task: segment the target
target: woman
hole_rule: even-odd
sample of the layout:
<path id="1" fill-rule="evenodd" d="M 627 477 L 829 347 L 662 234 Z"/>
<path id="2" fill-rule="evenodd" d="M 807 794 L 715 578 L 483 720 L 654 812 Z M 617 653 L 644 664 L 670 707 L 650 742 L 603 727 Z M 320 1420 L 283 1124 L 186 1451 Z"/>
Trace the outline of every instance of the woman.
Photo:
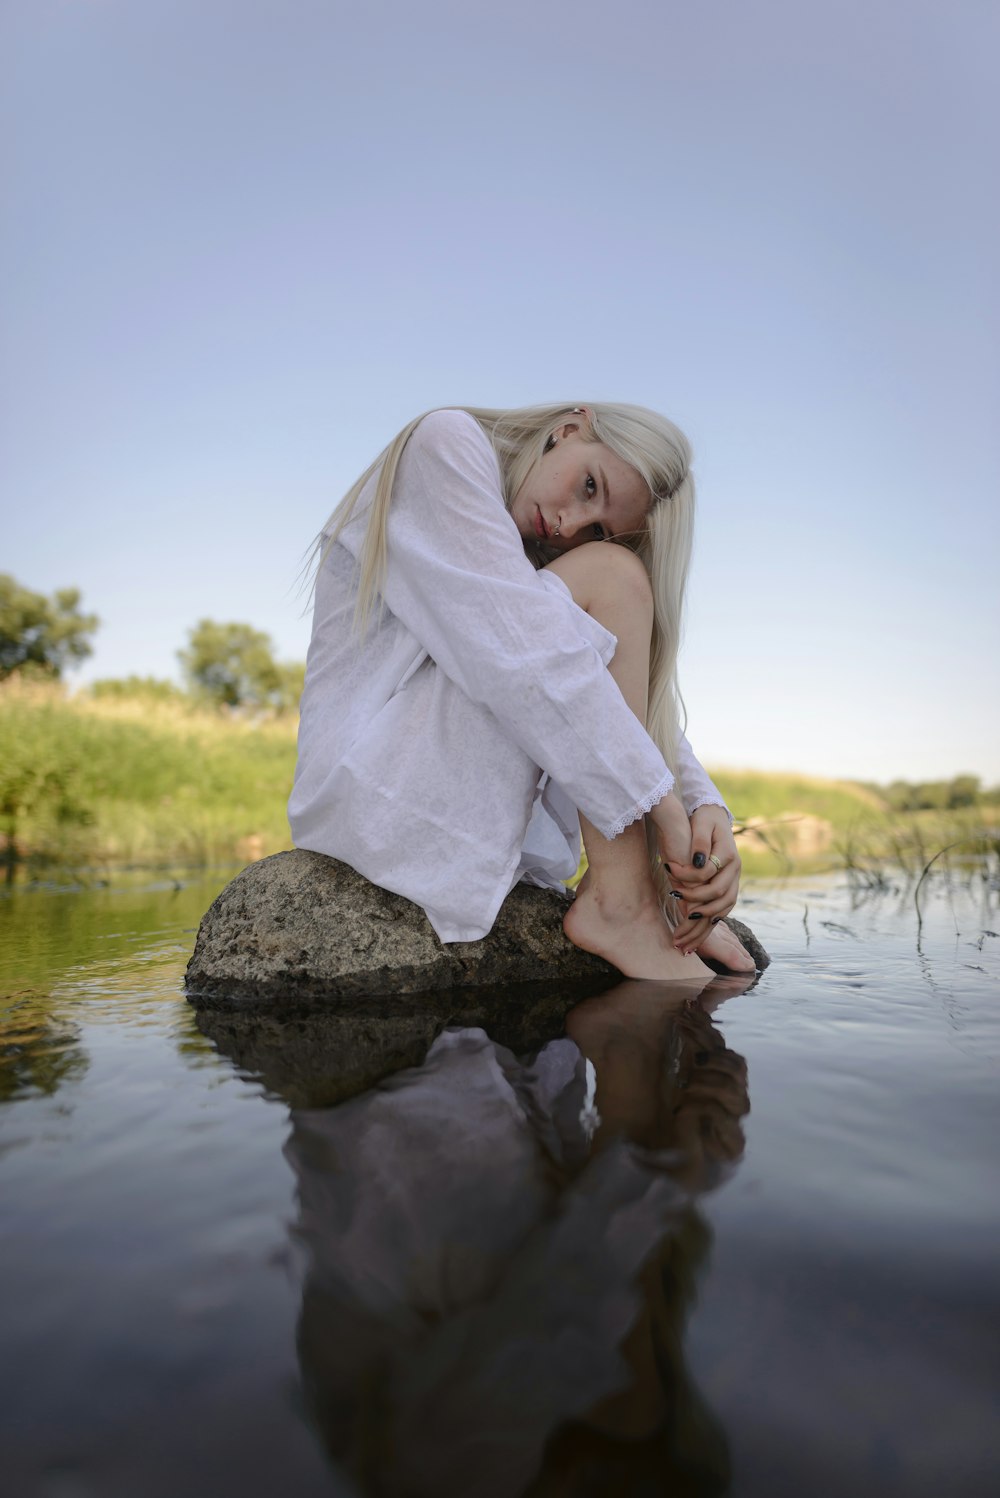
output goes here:
<path id="1" fill-rule="evenodd" d="M 436 410 L 406 426 L 347 495 L 320 537 L 314 619 L 302 705 L 298 765 L 288 813 L 296 845 L 342 859 L 375 883 L 420 903 L 443 942 L 475 940 L 487 934 L 507 893 L 520 877 L 551 886 L 573 876 L 582 834 L 589 867 L 563 922 L 569 939 L 635 978 L 703 980 L 708 974 L 697 950 L 732 968 L 751 970 L 754 962 L 720 920 L 737 899 L 740 865 L 725 804 L 678 729 L 675 672 L 683 592 L 691 549 L 693 497 L 687 440 L 667 419 L 635 406 L 598 404 L 501 410 Z"/>

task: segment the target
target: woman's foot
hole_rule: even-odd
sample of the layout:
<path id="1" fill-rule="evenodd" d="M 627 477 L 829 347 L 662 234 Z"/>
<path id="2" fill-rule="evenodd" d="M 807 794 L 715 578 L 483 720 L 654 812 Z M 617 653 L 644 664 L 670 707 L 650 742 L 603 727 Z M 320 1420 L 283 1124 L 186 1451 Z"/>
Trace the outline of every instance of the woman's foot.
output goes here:
<path id="1" fill-rule="evenodd" d="M 718 963 L 729 971 L 737 973 L 754 973 L 756 969 L 755 961 L 733 932 L 724 922 L 720 921 L 697 950 L 699 954 Z"/>
<path id="2" fill-rule="evenodd" d="M 610 962 L 628 978 L 693 983 L 702 988 L 713 976 L 712 971 L 694 954 L 684 956 L 673 947 L 672 934 L 653 895 L 639 899 L 622 898 L 595 890 L 587 875 L 580 885 L 575 899 L 563 919 L 564 932 L 573 944 Z"/>

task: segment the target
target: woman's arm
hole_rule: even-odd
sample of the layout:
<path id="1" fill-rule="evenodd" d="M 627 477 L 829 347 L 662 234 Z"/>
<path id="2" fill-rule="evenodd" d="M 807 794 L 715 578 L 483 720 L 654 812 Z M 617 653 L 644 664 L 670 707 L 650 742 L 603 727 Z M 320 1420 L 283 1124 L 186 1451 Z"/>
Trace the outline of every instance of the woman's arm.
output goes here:
<path id="1" fill-rule="evenodd" d="M 673 889 L 681 895 L 680 914 L 682 919 L 675 932 L 675 941 L 695 949 L 704 941 L 714 922 L 731 910 L 736 903 L 741 873 L 741 862 L 732 831 L 732 816 L 719 791 L 697 759 L 686 736 L 681 733 L 677 754 L 677 791 L 689 817 L 690 851 L 677 858 L 674 852 L 681 840 L 675 826 L 670 837 L 660 836 L 661 855 L 668 867 Z"/>
<path id="2" fill-rule="evenodd" d="M 701 806 L 714 806 L 723 808 L 729 821 L 731 817 L 722 795 L 697 758 L 685 734 L 680 732 L 677 749 L 676 762 L 677 789 L 689 817 Z"/>
<path id="3" fill-rule="evenodd" d="M 733 834 L 731 814 L 719 796 L 717 801 L 702 800 L 690 815 L 691 853 L 687 859 L 669 861 L 669 870 L 674 888 L 680 893 L 682 921 L 675 933 L 675 940 L 686 943 L 693 949 L 704 941 L 713 924 L 731 911 L 737 900 L 741 873 L 741 860 Z M 708 777 L 702 769 L 701 774 L 709 786 Z"/>
<path id="4" fill-rule="evenodd" d="M 489 708 L 515 743 L 570 794 L 579 808 L 605 836 L 611 836 L 657 804 L 674 782 L 656 746 L 629 708 L 605 667 L 614 639 L 576 605 L 566 591 L 542 579 L 524 555 L 521 538 L 503 503 L 498 465 L 490 443 L 475 420 L 460 410 L 431 413 L 417 428 L 402 454 L 388 520 L 387 564 L 383 590 L 386 606 L 413 634 L 444 673 L 472 700 Z M 340 540 L 356 557 L 361 550 L 367 516 L 363 509 L 343 530 Z"/>

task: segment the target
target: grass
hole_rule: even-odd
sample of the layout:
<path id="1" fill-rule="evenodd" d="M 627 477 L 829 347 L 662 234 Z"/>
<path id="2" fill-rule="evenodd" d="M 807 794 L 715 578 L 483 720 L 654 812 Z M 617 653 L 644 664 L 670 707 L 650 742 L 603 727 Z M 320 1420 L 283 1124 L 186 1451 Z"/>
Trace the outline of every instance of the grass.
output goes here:
<path id="1" fill-rule="evenodd" d="M 803 870 L 838 866 L 837 840 L 886 816 L 886 804 L 870 790 L 853 783 L 825 780 L 789 773 L 719 770 L 712 774 L 736 820 L 737 840 L 747 873 L 771 874 L 794 867 Z"/>
<path id="2" fill-rule="evenodd" d="M 294 772 L 296 720 L 291 715 L 256 722 L 200 707 L 183 696 L 172 699 L 142 693 L 113 697 L 67 696 L 59 687 L 8 681 L 0 687 L 0 823 L 9 862 L 55 863 L 67 867 L 199 865 L 256 858 L 291 846 L 284 809 Z M 737 819 L 739 845 L 748 874 L 847 868 L 863 879 L 890 862 L 918 876 L 930 857 L 947 844 L 983 836 L 988 823 L 1000 821 L 996 807 L 947 812 L 894 813 L 871 787 L 788 774 L 720 770 L 715 777 Z"/>
<path id="3" fill-rule="evenodd" d="M 17 856 L 69 866 L 203 864 L 221 859 L 250 858 L 291 846 L 284 810 L 295 764 L 295 719 L 287 718 L 255 723 L 203 709 L 185 700 L 160 702 L 140 696 L 117 700 L 65 696 L 55 688 L 7 683 L 0 692 L 0 814 L 8 848 Z"/>
<path id="4" fill-rule="evenodd" d="M 865 815 L 883 812 L 886 802 L 869 789 L 853 783 L 819 779 L 789 773 L 719 770 L 712 774 L 737 820 L 743 821 L 752 817 L 777 818 L 796 808 L 839 826 L 848 824 Z"/>

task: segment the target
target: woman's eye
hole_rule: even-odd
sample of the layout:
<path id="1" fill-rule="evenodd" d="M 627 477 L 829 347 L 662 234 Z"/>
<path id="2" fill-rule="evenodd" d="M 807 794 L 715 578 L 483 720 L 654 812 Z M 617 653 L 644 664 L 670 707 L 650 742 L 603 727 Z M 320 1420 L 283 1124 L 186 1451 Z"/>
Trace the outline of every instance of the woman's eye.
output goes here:
<path id="1" fill-rule="evenodd" d="M 592 475 L 588 474 L 586 477 L 586 487 L 588 494 L 592 496 L 596 494 L 597 490 L 596 482 Z"/>

